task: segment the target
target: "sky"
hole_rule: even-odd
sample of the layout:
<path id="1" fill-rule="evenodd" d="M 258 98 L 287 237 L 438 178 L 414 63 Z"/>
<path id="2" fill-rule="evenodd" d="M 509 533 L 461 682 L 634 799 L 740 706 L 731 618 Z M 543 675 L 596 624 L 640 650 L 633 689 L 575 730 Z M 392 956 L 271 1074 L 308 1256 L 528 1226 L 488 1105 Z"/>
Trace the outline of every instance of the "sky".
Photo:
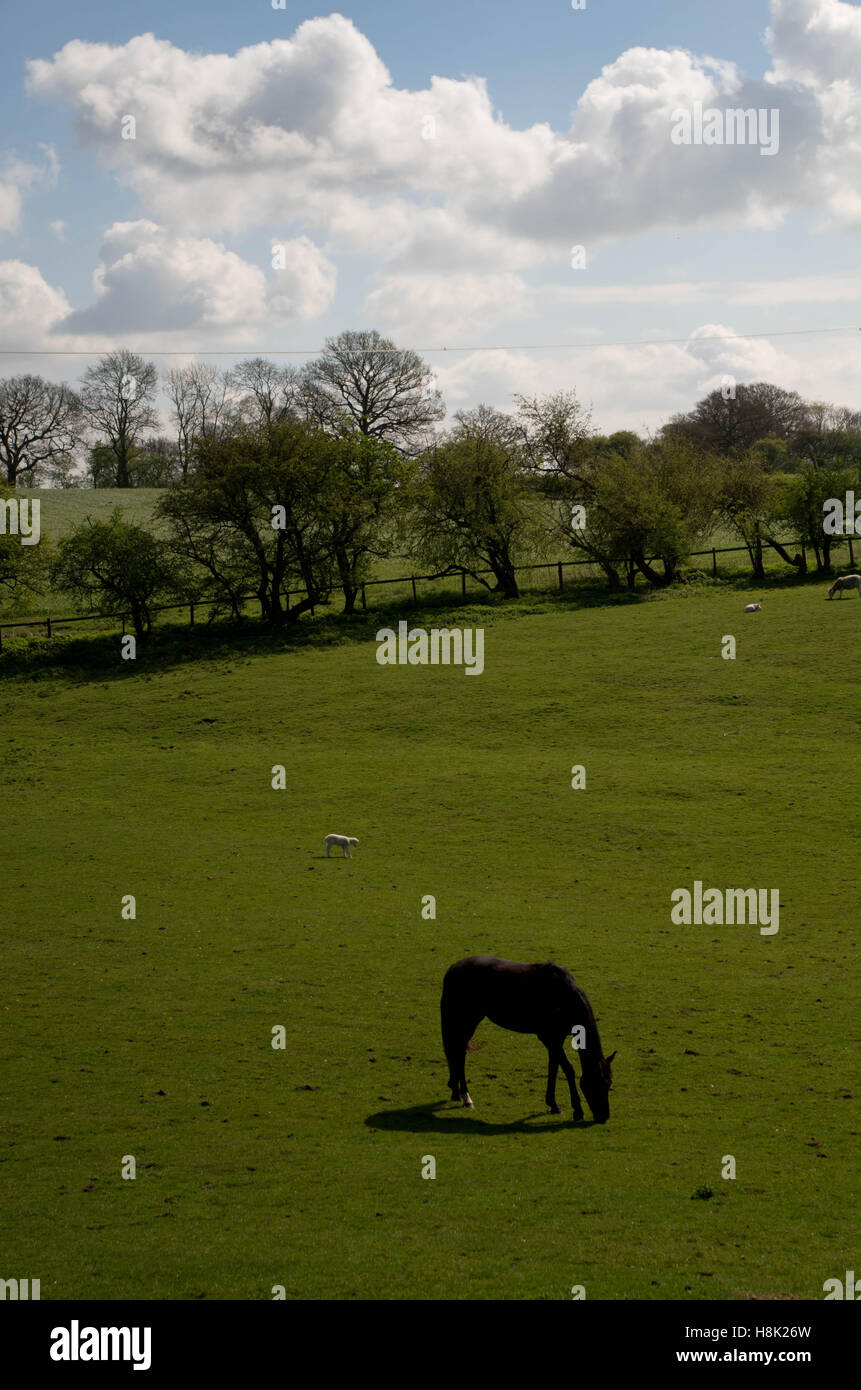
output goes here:
<path id="1" fill-rule="evenodd" d="M 3 0 L 0 99 L 0 376 L 29 371 L 72 383 L 99 354 L 124 346 L 153 357 L 163 371 L 202 354 L 217 367 L 260 353 L 299 365 L 343 329 L 373 328 L 425 356 L 452 412 L 484 402 L 510 410 L 514 396 L 574 388 L 600 430 L 652 430 L 726 380 L 768 380 L 810 398 L 861 409 L 861 7 L 838 0 L 721 0 L 721 4 L 572 0 L 359 1 L 337 12 L 287 0 L 75 0 L 24 5 Z M 727 111 L 756 113 L 738 129 Z"/>

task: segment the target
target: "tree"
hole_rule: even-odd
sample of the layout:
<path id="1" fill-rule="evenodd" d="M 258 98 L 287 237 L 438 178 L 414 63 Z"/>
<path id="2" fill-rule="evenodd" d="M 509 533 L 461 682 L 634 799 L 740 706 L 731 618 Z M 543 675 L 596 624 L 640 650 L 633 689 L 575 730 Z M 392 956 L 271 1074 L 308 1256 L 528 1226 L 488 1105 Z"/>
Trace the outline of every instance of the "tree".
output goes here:
<path id="1" fill-rule="evenodd" d="M 512 599 L 519 596 L 515 567 L 516 554 L 540 546 L 547 538 L 540 502 L 530 484 L 529 460 L 515 420 L 483 404 L 472 411 L 458 413 L 451 433 L 421 457 L 413 497 L 416 552 L 422 560 L 447 572 L 463 568 L 485 587 Z M 495 582 L 491 583 L 476 571 L 481 567 L 490 568 Z"/>
<path id="2" fill-rule="evenodd" d="M 92 610 L 104 613 L 119 609 L 129 611 L 137 638 L 142 644 L 150 634 L 153 603 L 176 592 L 178 575 L 164 543 L 144 528 L 124 520 L 121 509 L 116 507 L 107 522 L 87 519 L 59 542 L 56 558 L 51 568 L 51 581 L 54 588 L 67 591 Z"/>
<path id="3" fill-rule="evenodd" d="M 861 421 L 847 408 L 836 409 L 832 405 L 822 402 L 812 402 L 807 407 L 805 423 L 794 438 L 792 452 L 802 464 L 821 469 L 842 469 L 851 468 L 857 472 L 861 463 Z"/>
<path id="4" fill-rule="evenodd" d="M 330 437 L 298 420 L 283 420 L 270 426 L 246 427 L 220 439 L 209 437 L 198 441 L 195 469 L 187 484 L 173 487 L 160 502 L 158 512 L 170 525 L 175 552 L 205 571 L 216 591 L 223 593 L 238 613 L 238 596 L 251 590 L 257 595 L 263 617 L 274 626 L 295 621 L 306 611 L 328 599 L 332 581 L 332 536 L 327 508 L 330 492 L 328 453 Z M 295 602 L 284 602 L 285 591 L 293 594 Z"/>
<path id="5" fill-rule="evenodd" d="M 331 548 L 344 592 L 344 613 L 354 613 L 357 594 L 373 557 L 386 556 L 392 552 L 397 518 L 413 469 L 389 441 L 372 436 L 355 434 L 342 438 L 328 438 L 326 446 L 326 469 L 328 487 L 324 503 Z"/>
<path id="6" fill-rule="evenodd" d="M 389 440 L 402 452 L 415 452 L 431 436 L 434 426 L 446 415 L 441 393 L 433 385 L 431 368 L 413 351 L 396 348 L 394 342 L 375 331 L 345 331 L 335 339 L 328 339 L 322 356 L 308 364 L 300 376 L 299 395 L 303 412 L 321 427 L 334 432 L 351 430 Z"/>
<path id="7" fill-rule="evenodd" d="M 843 498 L 847 489 L 852 487 L 852 474 L 846 470 L 831 468 L 818 468 L 808 465 L 797 475 L 791 478 L 787 487 L 783 509 L 785 517 L 795 529 L 800 538 L 811 546 L 814 552 L 818 572 L 829 570 L 831 566 L 831 551 L 835 538 L 824 531 L 825 505 L 830 498 Z"/>
<path id="8" fill-rule="evenodd" d="M 154 403 L 157 386 L 157 375 L 155 367 L 136 354 L 123 349 L 109 354 L 87 369 L 82 380 L 81 399 L 83 409 L 92 427 L 105 438 L 115 460 L 114 487 L 132 487 L 131 461 L 134 448 L 142 432 L 158 427 L 159 419 Z"/>
<path id="9" fill-rule="evenodd" d="M 77 442 L 77 434 L 81 421 L 81 403 L 79 398 L 67 385 L 48 382 L 38 376 L 28 374 L 0 381 L 0 467 L 7 483 L 14 487 L 21 478 L 30 486 L 34 486 L 40 469 L 47 465 L 60 472 L 71 462 Z"/>
<path id="10" fill-rule="evenodd" d="M 661 432 L 664 436 L 682 435 L 713 453 L 739 456 L 763 438 L 778 438 L 790 443 L 805 423 L 807 406 L 798 393 L 764 382 L 737 385 L 733 394 L 727 394 L 721 389 L 714 390 L 698 402 L 690 412 L 674 415 Z"/>
<path id="11" fill-rule="evenodd" d="M 172 406 L 172 416 L 176 429 L 176 445 L 182 481 L 186 480 L 198 439 L 223 431 L 232 421 L 236 413 L 233 397 L 233 374 L 220 372 L 209 365 L 195 362 L 182 367 L 169 370 L 164 376 L 166 390 Z"/>
<path id="12" fill-rule="evenodd" d="M 518 408 L 518 418 L 531 464 L 543 481 L 565 479 L 579 486 L 584 483 L 591 469 L 594 436 L 591 427 L 591 414 L 577 401 L 576 392 L 572 390 L 552 393 L 544 397 L 528 397 L 516 394 L 514 398 Z"/>
<path id="13" fill-rule="evenodd" d="M 0 531 L 0 597 L 14 599 L 25 593 L 37 594 L 42 590 L 47 574 L 48 552 L 46 540 L 43 536 L 37 545 L 23 545 L 19 535 L 10 532 L 8 523 Z M 5 503 L 10 500 L 17 507 L 18 502 L 12 489 L 0 484 L 0 509 L 6 510 Z"/>
<path id="14" fill-rule="evenodd" d="M 134 445 L 129 452 L 127 463 L 131 487 L 163 488 L 178 480 L 181 474 L 177 442 L 166 436 L 150 436 L 139 445 Z M 98 442 L 89 449 L 87 475 L 93 488 L 114 488 L 116 475 L 116 455 L 110 445 Z"/>
<path id="15" fill-rule="evenodd" d="M 293 368 L 276 364 L 267 359 L 258 357 L 241 361 L 226 377 L 229 386 L 239 397 L 238 412 L 247 424 L 263 424 L 268 426 L 296 416 L 299 373 Z"/>
<path id="16" fill-rule="evenodd" d="M 648 442 L 627 456 L 616 451 L 608 455 L 595 475 L 593 505 L 612 557 L 629 556 L 634 567 L 654 586 L 667 586 L 679 576 L 680 566 L 696 542 L 710 532 L 718 512 L 719 472 L 717 460 L 687 438 L 665 437 Z M 655 569 L 655 559 L 661 562 L 662 571 Z"/>

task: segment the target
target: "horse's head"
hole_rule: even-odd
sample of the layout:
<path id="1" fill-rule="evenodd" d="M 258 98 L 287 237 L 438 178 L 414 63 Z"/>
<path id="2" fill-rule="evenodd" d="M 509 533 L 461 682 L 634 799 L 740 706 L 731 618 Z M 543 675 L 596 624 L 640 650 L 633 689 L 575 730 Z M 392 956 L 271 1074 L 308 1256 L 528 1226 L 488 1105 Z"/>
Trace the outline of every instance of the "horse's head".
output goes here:
<path id="1" fill-rule="evenodd" d="M 615 1050 L 609 1057 L 601 1059 L 596 1068 L 582 1074 L 581 1079 L 581 1088 L 595 1120 L 600 1123 L 605 1123 L 609 1118 L 609 1103 L 608 1094 L 613 1081 L 611 1064 L 617 1054 Z"/>

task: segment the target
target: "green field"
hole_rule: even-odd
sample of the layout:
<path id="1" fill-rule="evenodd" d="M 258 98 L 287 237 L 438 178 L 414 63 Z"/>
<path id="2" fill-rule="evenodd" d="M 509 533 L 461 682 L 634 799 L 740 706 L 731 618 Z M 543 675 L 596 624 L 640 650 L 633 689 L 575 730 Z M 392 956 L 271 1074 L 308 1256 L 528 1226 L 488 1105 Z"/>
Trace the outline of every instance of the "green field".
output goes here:
<path id="1" fill-rule="evenodd" d="M 292 1298 L 569 1299 L 575 1284 L 591 1299 L 814 1298 L 857 1263 L 859 1170 L 857 844 L 852 785 L 860 723 L 856 669 L 861 603 L 824 601 L 824 583 L 769 591 L 762 614 L 744 615 L 745 593 L 717 585 L 593 604 L 539 597 L 462 609 L 446 623 L 485 628 L 485 672 L 377 665 L 372 623 L 347 625 L 326 640 L 255 639 L 237 647 L 166 647 L 121 664 L 115 640 L 64 667 L 0 658 L 6 834 L 2 876 L 6 991 L 2 1016 L 2 1241 L 5 1273 L 41 1279 L 42 1298 L 270 1299 L 277 1284 Z M 568 966 L 592 1000 L 606 1052 L 618 1049 L 608 1125 L 572 1124 L 560 1076 L 561 1117 L 544 1112 L 546 1053 L 538 1040 L 482 1024 L 467 1068 L 474 1113 L 449 1101 L 437 1006 L 445 967 L 477 952 Z M 754 926 L 673 926 L 669 894 L 692 884 L 780 889 L 780 932 L 767 938 Z M 353 860 L 324 859 L 323 836 L 331 830 L 359 837 Z M 587 789 L 571 790 L 571 765 L 586 766 Z M 287 790 L 271 789 L 272 765 L 286 765 Z M 720 658 L 725 633 L 738 639 L 737 660 Z M 136 920 L 121 919 L 122 895 L 136 895 Z M 425 894 L 436 896 L 436 920 L 420 917 Z M 136 1157 L 137 1178 L 122 1180 L 124 1155 Z M 725 1155 L 736 1158 L 736 1180 L 720 1177 Z M 286 1028 L 286 1049 L 270 1045 L 275 1026 Z M 436 1159 L 436 1179 L 420 1176 L 426 1155 Z"/>

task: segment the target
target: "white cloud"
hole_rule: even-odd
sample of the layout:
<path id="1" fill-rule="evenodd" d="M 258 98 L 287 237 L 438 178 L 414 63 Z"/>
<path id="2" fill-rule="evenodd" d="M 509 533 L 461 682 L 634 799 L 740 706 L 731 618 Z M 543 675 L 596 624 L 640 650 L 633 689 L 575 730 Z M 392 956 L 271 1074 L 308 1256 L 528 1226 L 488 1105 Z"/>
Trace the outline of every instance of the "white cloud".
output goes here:
<path id="1" fill-rule="evenodd" d="M 306 237 L 283 243 L 285 268 L 267 277 L 259 266 L 254 266 L 210 238 L 176 236 L 149 220 L 116 223 L 104 234 L 100 266 L 94 273 L 95 303 L 71 313 L 63 325 L 65 333 L 149 336 L 175 335 L 188 330 L 204 335 L 232 333 L 236 341 L 244 344 L 267 320 L 314 316 L 326 309 L 334 291 L 335 268 Z"/>
<path id="2" fill-rule="evenodd" d="M 35 349 L 44 346 L 47 337 L 69 312 L 69 304 L 64 294 L 47 283 L 37 268 L 17 260 L 0 261 L 0 332 L 5 348 Z"/>
<path id="3" fill-rule="evenodd" d="M 456 274 L 440 275 L 414 273 L 387 275 L 365 300 L 364 311 L 371 321 L 378 322 L 387 334 L 403 334 L 445 343 L 465 338 L 473 341 L 498 322 L 530 314 L 533 302 L 531 290 L 520 277 L 512 274 Z"/>
<path id="4" fill-rule="evenodd" d="M 397 89 L 369 41 L 344 16 L 335 15 L 303 22 L 292 38 L 261 43 L 229 55 L 188 53 L 148 33 L 119 46 L 73 41 L 52 57 L 29 64 L 29 84 L 34 93 L 73 104 L 80 134 L 165 222 L 189 231 L 233 231 L 263 224 L 317 229 L 358 250 L 372 241 L 381 256 L 428 269 L 435 255 L 456 272 L 473 269 L 481 245 L 489 238 L 495 271 L 519 267 L 578 241 L 589 243 L 666 225 L 712 221 L 768 226 L 809 195 L 824 116 L 815 94 L 796 83 L 744 79 L 731 64 L 677 50 L 632 48 L 604 68 L 580 95 L 569 131 L 556 132 L 545 123 L 517 131 L 496 113 L 483 79 L 434 77 L 423 92 Z M 779 156 L 763 159 L 755 146 L 675 146 L 670 139 L 673 110 L 694 103 L 781 108 Z M 138 126 L 135 142 L 121 139 L 122 118 L 132 113 Z"/>
<path id="5" fill-rule="evenodd" d="M 0 179 L 0 231 L 15 232 L 19 229 L 24 198 L 34 190 L 53 187 L 56 182 L 59 169 L 59 161 L 52 146 L 42 145 L 44 163 L 38 164 L 20 160 L 11 154 L 7 156 Z"/>

